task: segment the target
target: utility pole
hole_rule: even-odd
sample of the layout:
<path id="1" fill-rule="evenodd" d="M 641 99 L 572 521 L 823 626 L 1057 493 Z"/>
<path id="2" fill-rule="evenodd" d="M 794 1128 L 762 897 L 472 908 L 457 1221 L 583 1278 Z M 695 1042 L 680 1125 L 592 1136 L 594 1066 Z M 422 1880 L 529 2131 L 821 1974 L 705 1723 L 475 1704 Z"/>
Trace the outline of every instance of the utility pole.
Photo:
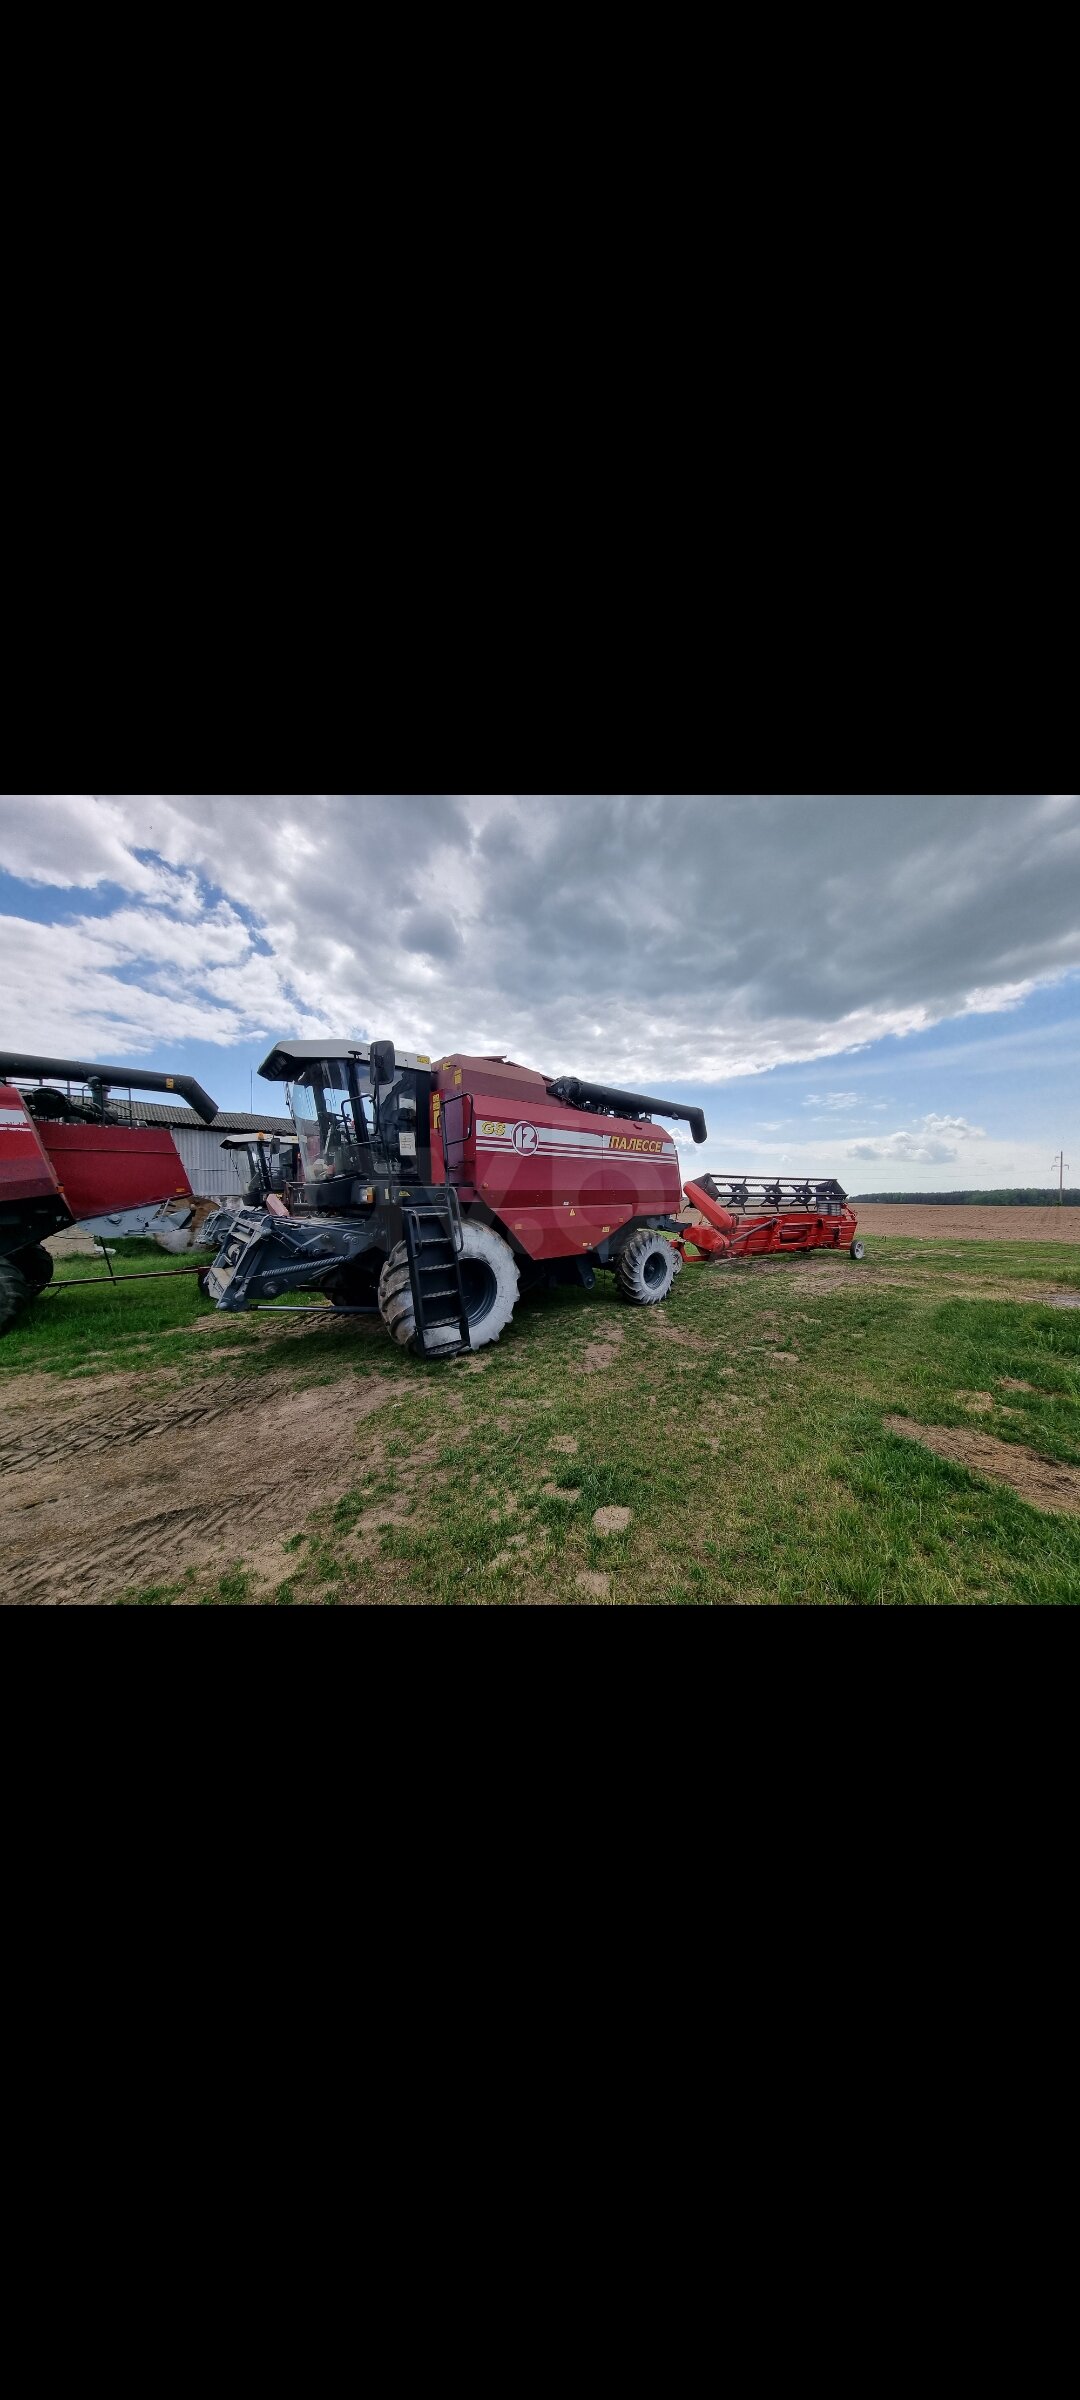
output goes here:
<path id="1" fill-rule="evenodd" d="M 1064 1159 L 1062 1149 L 1051 1162 L 1052 1169 L 1056 1164 L 1059 1171 L 1059 1206 L 1063 1205 L 1063 1177 L 1068 1163 Z"/>

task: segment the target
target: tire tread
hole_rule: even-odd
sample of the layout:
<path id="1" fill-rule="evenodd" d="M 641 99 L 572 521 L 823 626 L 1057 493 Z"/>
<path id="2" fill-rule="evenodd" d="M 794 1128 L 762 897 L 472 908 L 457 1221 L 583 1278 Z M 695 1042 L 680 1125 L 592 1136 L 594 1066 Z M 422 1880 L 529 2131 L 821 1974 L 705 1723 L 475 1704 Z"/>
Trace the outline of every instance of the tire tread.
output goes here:
<path id="1" fill-rule="evenodd" d="M 662 1303 L 670 1294 L 680 1261 L 672 1251 L 673 1267 L 664 1290 L 651 1290 L 643 1285 L 640 1272 L 645 1257 L 663 1237 L 643 1227 L 628 1241 L 617 1259 L 615 1272 L 617 1289 L 621 1298 L 630 1305 L 651 1306 Z"/>

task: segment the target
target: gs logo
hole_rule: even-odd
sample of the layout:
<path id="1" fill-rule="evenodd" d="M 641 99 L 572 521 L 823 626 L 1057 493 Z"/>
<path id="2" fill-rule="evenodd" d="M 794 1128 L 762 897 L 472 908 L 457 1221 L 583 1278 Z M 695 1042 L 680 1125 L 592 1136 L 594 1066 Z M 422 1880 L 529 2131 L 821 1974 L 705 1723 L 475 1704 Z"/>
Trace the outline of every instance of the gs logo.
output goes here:
<path id="1" fill-rule="evenodd" d="M 537 1151 L 539 1138 L 536 1127 L 527 1123 L 516 1123 L 513 1132 L 513 1143 L 516 1150 L 522 1155 L 531 1155 Z"/>

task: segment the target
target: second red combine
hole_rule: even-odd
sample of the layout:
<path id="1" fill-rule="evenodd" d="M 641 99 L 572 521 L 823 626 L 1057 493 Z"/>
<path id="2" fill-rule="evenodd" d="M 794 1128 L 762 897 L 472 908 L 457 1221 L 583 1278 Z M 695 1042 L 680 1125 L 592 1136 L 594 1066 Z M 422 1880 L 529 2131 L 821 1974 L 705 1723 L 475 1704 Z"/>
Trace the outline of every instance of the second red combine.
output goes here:
<path id="1" fill-rule="evenodd" d="M 53 1257 L 44 1244 L 59 1231 L 109 1214 L 194 1196 L 171 1131 L 161 1126 L 135 1123 L 131 1103 L 132 1092 L 165 1091 L 188 1102 L 200 1122 L 211 1125 L 217 1105 L 193 1078 L 160 1070 L 120 1067 L 0 1050 L 0 1334 L 14 1323 L 20 1311 L 48 1286 L 53 1274 Z M 117 1095 L 126 1090 L 127 1108 Z"/>

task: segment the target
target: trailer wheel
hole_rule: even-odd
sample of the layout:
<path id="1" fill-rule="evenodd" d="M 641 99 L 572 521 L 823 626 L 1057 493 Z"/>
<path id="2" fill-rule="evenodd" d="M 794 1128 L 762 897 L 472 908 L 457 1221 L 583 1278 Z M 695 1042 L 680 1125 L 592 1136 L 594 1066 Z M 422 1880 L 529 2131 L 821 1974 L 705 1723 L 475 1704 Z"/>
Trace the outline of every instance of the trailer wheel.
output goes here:
<path id="1" fill-rule="evenodd" d="M 663 1300 L 668 1296 L 681 1262 L 671 1244 L 661 1235 L 646 1228 L 632 1236 L 620 1253 L 616 1265 L 616 1281 L 620 1297 L 631 1304 L 651 1305 Z"/>
<path id="2" fill-rule="evenodd" d="M 865 1253 L 865 1245 L 861 1239 L 854 1239 L 850 1246 L 850 1255 L 853 1260 L 858 1261 L 863 1260 Z"/>
<path id="3" fill-rule="evenodd" d="M 31 1287 L 24 1279 L 13 1259 L 0 1259 L 0 1335 L 11 1327 L 22 1308 L 32 1296 Z"/>
<path id="4" fill-rule="evenodd" d="M 474 1350 L 498 1339 L 510 1320 L 519 1294 L 518 1268 L 509 1245 L 492 1228 L 478 1223 L 465 1223 L 462 1228 L 464 1245 L 460 1265 L 470 1328 L 471 1346 Z M 385 1327 L 399 1347 L 412 1347 L 418 1356 L 433 1357 L 441 1347 L 455 1350 L 460 1338 L 457 1323 L 433 1330 L 427 1350 L 418 1349 L 414 1307 L 406 1247 L 403 1242 L 394 1247 L 381 1274 L 378 1291 L 379 1306 Z"/>
<path id="5" fill-rule="evenodd" d="M 17 1251 L 12 1262 L 29 1286 L 33 1296 L 45 1289 L 54 1275 L 54 1262 L 52 1256 L 42 1245 L 32 1245 Z"/>

